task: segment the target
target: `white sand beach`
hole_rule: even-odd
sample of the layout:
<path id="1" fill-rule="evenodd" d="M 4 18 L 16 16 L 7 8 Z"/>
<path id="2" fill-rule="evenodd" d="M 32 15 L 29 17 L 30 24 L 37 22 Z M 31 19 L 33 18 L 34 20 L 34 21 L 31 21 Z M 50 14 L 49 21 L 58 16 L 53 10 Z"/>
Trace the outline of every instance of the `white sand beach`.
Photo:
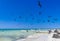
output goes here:
<path id="1" fill-rule="evenodd" d="M 48 41 L 48 34 L 38 33 L 37 34 L 31 35 L 29 36 L 25 39 L 20 40 L 20 39 L 16 41 Z"/>
<path id="2" fill-rule="evenodd" d="M 25 39 L 19 39 L 16 41 L 60 41 L 60 38 L 52 38 L 52 37 L 54 33 L 49 34 L 47 33 L 35 33 L 37 34 L 30 35 Z"/>

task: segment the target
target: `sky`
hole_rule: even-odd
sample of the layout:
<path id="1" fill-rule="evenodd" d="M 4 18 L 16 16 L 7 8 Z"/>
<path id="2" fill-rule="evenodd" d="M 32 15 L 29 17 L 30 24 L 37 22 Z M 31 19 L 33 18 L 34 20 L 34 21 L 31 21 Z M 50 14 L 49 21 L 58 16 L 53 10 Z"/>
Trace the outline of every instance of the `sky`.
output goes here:
<path id="1" fill-rule="evenodd" d="M 0 29 L 33 29 L 46 28 L 60 28 L 59 24 L 60 26 L 60 0 L 0 0 Z M 41 5 L 41 7 L 38 6 L 38 1 L 40 1 Z M 49 19 L 48 16 L 51 16 Z M 47 21 L 50 20 L 50 22 Z M 39 14 L 40 13 L 42 14 Z M 54 21 L 54 19 L 55 19 L 55 20 Z"/>

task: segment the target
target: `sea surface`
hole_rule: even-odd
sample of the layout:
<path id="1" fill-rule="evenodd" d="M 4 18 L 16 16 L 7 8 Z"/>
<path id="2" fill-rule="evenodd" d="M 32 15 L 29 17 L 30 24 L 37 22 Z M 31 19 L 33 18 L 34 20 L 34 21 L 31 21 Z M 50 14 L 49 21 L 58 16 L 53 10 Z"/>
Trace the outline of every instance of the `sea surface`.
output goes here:
<path id="1" fill-rule="evenodd" d="M 23 39 L 30 35 L 37 33 L 34 31 L 36 30 L 0 30 L 0 41 L 16 41 L 18 39 Z"/>

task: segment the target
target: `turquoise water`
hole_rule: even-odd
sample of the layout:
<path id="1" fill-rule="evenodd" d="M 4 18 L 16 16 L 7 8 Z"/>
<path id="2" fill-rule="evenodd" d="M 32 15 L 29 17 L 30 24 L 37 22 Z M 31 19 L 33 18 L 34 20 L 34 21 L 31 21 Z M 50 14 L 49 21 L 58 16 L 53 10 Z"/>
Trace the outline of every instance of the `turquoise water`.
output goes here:
<path id="1" fill-rule="evenodd" d="M 36 32 L 32 30 L 28 30 L 28 33 L 27 30 L 0 30 L 0 38 L 4 37 L 2 38 L 6 37 L 5 38 L 15 39 L 13 40 L 20 39 L 26 38 L 26 37 L 35 33 Z"/>

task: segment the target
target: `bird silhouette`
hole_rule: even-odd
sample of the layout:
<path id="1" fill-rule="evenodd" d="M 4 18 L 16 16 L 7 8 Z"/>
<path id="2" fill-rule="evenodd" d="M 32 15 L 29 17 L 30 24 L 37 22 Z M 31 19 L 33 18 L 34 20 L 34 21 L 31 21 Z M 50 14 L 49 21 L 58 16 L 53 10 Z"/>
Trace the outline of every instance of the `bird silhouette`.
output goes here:
<path id="1" fill-rule="evenodd" d="M 49 22 L 50 22 L 50 20 L 46 20 Z"/>
<path id="2" fill-rule="evenodd" d="M 41 7 L 42 7 L 41 3 L 42 2 L 38 1 L 38 6 Z"/>

